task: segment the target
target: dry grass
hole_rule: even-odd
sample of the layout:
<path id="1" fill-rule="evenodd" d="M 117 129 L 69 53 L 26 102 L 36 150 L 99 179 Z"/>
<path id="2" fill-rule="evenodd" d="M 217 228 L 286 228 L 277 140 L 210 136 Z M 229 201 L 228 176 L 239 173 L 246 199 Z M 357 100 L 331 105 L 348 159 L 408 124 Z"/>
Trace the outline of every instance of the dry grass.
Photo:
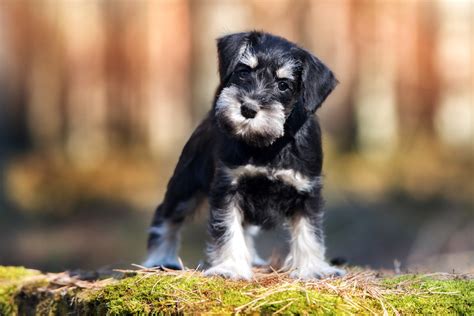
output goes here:
<path id="1" fill-rule="evenodd" d="M 401 315 L 387 297 L 400 296 L 429 296 L 434 294 L 441 295 L 459 295 L 459 291 L 445 292 L 434 287 L 421 289 L 412 285 L 420 282 L 420 278 L 424 277 L 444 280 L 463 279 L 472 280 L 474 276 L 469 274 L 432 273 L 398 281 L 396 286 L 387 286 L 385 281 L 387 277 L 396 277 L 393 273 L 353 268 L 343 277 L 321 279 L 309 281 L 296 280 L 289 277 L 290 273 L 265 269 L 254 269 L 254 276 L 252 281 L 238 281 L 243 284 L 247 283 L 251 285 L 243 294 L 249 297 L 249 301 L 234 308 L 235 313 L 258 311 L 265 305 L 284 304 L 275 314 L 281 313 L 290 308 L 296 299 L 292 298 L 272 301 L 271 297 L 278 293 L 301 292 L 305 294 L 307 306 L 322 304 L 313 294 L 314 292 L 327 294 L 342 298 L 343 303 L 338 306 L 341 311 L 349 313 L 354 310 L 363 311 L 369 314 L 379 315 L 382 310 L 384 315 Z M 138 281 L 155 276 L 172 276 L 177 280 L 181 279 L 185 281 L 191 278 L 200 277 L 204 283 L 206 279 L 201 271 L 192 269 L 186 269 L 180 271 L 156 268 L 146 268 L 135 264 L 136 270 L 116 270 L 122 273 L 129 274 L 137 274 L 139 277 Z M 368 300 L 375 301 L 379 306 L 375 309 L 364 303 Z M 198 291 L 193 292 L 187 291 L 184 295 L 201 295 Z"/>
<path id="2" fill-rule="evenodd" d="M 219 277 L 206 278 L 200 270 L 186 269 L 181 271 L 144 268 L 136 265 L 134 269 L 114 270 L 115 276 L 98 280 L 85 280 L 66 272 L 28 276 L 24 280 L 21 298 L 26 299 L 33 297 L 49 300 L 47 304 L 39 302 L 38 306 L 48 306 L 43 312 L 58 311 L 59 306 L 68 312 L 80 313 L 101 312 L 114 315 L 126 313 L 143 314 L 156 312 L 173 313 L 177 312 L 235 314 L 261 313 L 284 314 L 300 313 L 319 314 L 335 314 L 398 315 L 416 313 L 440 314 L 448 312 L 462 314 L 469 314 L 474 311 L 474 276 L 467 274 L 436 273 L 424 275 L 396 275 L 385 272 L 353 268 L 343 277 L 304 281 L 289 278 L 288 273 L 260 269 L 256 269 L 253 280 L 249 281 L 226 280 Z"/>

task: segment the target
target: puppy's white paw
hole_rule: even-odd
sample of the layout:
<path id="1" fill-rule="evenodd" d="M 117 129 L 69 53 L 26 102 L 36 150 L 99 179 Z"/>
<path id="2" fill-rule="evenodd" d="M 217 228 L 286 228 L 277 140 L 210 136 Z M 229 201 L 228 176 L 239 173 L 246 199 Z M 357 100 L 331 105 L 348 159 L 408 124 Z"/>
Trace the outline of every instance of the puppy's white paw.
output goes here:
<path id="1" fill-rule="evenodd" d="M 165 260 L 156 260 L 153 258 L 148 258 L 144 263 L 143 261 L 142 266 L 149 268 L 158 267 L 170 269 L 175 270 L 182 270 L 183 268 L 181 264 L 177 258 L 172 260 L 169 259 Z"/>
<path id="2" fill-rule="evenodd" d="M 330 277 L 340 277 L 346 275 L 346 270 L 338 268 L 325 264 L 320 267 L 311 269 L 295 269 L 289 273 L 291 278 L 306 280 L 313 279 L 320 279 Z"/>
<path id="3" fill-rule="evenodd" d="M 269 265 L 269 260 L 265 260 L 260 257 L 257 255 L 255 255 L 252 259 L 252 266 L 256 267 L 260 267 L 264 266 Z"/>
<path id="4" fill-rule="evenodd" d="M 239 267 L 236 265 L 232 265 L 223 263 L 212 267 L 205 271 L 204 274 L 207 276 L 220 276 L 231 279 L 235 279 L 235 280 L 239 279 L 250 280 L 252 277 L 252 272 L 250 267 L 245 267 L 243 266 Z"/>

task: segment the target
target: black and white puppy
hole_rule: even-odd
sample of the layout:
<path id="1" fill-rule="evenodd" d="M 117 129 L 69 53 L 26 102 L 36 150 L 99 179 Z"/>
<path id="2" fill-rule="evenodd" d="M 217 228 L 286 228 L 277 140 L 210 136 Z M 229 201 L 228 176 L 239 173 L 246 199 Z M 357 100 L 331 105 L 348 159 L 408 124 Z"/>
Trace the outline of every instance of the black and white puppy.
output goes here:
<path id="1" fill-rule="evenodd" d="M 248 279 L 252 277 L 252 266 L 264 262 L 258 257 L 253 244 L 253 238 L 260 227 L 266 229 L 281 225 L 288 226 L 291 234 L 290 251 L 284 265 L 292 277 L 305 279 L 344 274 L 344 271 L 331 266 L 325 260 L 325 251 L 322 229 L 322 183 L 321 172 L 323 159 L 320 127 L 313 114 L 338 83 L 332 72 L 319 60 L 307 51 L 280 37 L 261 32 L 245 32 L 225 36 L 217 40 L 220 82 L 212 109 L 187 142 L 168 186 L 164 201 L 157 209 L 149 232 L 148 255 L 145 266 L 163 266 L 171 268 L 180 268 L 178 257 L 179 232 L 185 218 L 191 214 L 202 199 L 208 196 L 210 208 L 209 230 L 211 238 L 209 249 L 210 268 L 204 273 L 208 275 L 220 275 L 231 278 Z"/>

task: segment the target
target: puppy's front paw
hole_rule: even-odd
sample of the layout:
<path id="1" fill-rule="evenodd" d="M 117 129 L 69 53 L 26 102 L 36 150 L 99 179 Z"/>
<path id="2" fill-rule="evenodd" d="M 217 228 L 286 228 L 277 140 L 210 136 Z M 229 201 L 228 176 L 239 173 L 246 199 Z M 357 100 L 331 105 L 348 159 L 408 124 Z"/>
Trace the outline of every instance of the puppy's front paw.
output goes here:
<path id="1" fill-rule="evenodd" d="M 290 272 L 290 277 L 297 279 L 307 280 L 312 279 L 319 279 L 331 277 L 340 277 L 346 274 L 345 270 L 328 265 L 324 265 L 324 266 L 312 269 L 296 269 Z"/>
<path id="2" fill-rule="evenodd" d="M 236 265 L 220 264 L 210 268 L 203 273 L 207 276 L 221 276 L 226 278 L 233 279 L 238 280 L 236 279 L 250 280 L 252 277 L 252 272 L 250 267 L 239 267 Z"/>

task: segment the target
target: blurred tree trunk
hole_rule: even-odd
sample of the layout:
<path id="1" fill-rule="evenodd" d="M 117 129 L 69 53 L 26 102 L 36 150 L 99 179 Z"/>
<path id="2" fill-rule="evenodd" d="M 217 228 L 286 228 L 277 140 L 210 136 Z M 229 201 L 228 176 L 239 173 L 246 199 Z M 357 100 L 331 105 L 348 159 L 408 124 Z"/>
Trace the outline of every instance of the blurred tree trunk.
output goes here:
<path id="1" fill-rule="evenodd" d="M 356 26 L 358 66 L 356 73 L 357 86 L 354 94 L 357 125 L 357 143 L 361 151 L 365 154 L 384 158 L 388 158 L 397 145 L 398 125 L 398 118 L 396 108 L 397 99 L 396 90 L 396 57 L 399 46 L 397 40 L 397 16 L 396 5 L 385 3 L 372 3 L 358 7 Z"/>
<path id="2" fill-rule="evenodd" d="M 309 1 L 307 7 L 303 8 L 304 17 L 299 19 L 305 23 L 302 32 L 304 36 L 302 42 L 306 44 L 307 48 L 323 60 L 333 71 L 340 82 L 333 93 L 328 97 L 323 106 L 318 112 L 318 116 L 321 116 L 321 125 L 334 136 L 332 141 L 336 146 L 338 151 L 351 151 L 356 140 L 356 127 L 354 95 L 356 90 L 358 52 L 356 36 L 353 34 L 357 32 L 355 17 L 357 12 L 353 1 L 348 0 L 339 1 Z"/>
<path id="3" fill-rule="evenodd" d="M 437 12 L 439 16 L 438 31 L 435 35 L 437 42 L 434 58 L 434 67 L 439 70 L 441 92 L 438 97 L 439 106 L 435 115 L 435 127 L 443 143 L 462 149 L 467 150 L 468 154 L 474 154 L 474 22 L 472 18 L 474 11 L 474 3 L 469 1 L 459 1 L 454 3 L 440 2 L 437 8 Z"/>
<path id="4" fill-rule="evenodd" d="M 175 1 L 156 1 L 148 2 L 148 65 L 148 110 L 149 146 L 153 154 L 178 152 L 182 147 L 185 137 L 189 134 L 190 126 L 190 112 L 189 108 L 190 100 L 189 78 L 191 41 L 190 34 L 190 17 L 189 2 L 185 0 Z"/>
<path id="5" fill-rule="evenodd" d="M 103 158 L 106 153 L 108 144 L 108 137 L 106 119 L 107 115 L 106 100 L 106 90 L 104 56 L 104 38 L 106 37 L 100 4 L 99 2 L 91 2 L 86 5 L 81 5 L 68 2 L 61 2 L 56 5 L 61 9 L 60 23 L 65 35 L 65 40 L 67 84 L 67 150 L 74 162 L 84 166 L 94 164 Z"/>

